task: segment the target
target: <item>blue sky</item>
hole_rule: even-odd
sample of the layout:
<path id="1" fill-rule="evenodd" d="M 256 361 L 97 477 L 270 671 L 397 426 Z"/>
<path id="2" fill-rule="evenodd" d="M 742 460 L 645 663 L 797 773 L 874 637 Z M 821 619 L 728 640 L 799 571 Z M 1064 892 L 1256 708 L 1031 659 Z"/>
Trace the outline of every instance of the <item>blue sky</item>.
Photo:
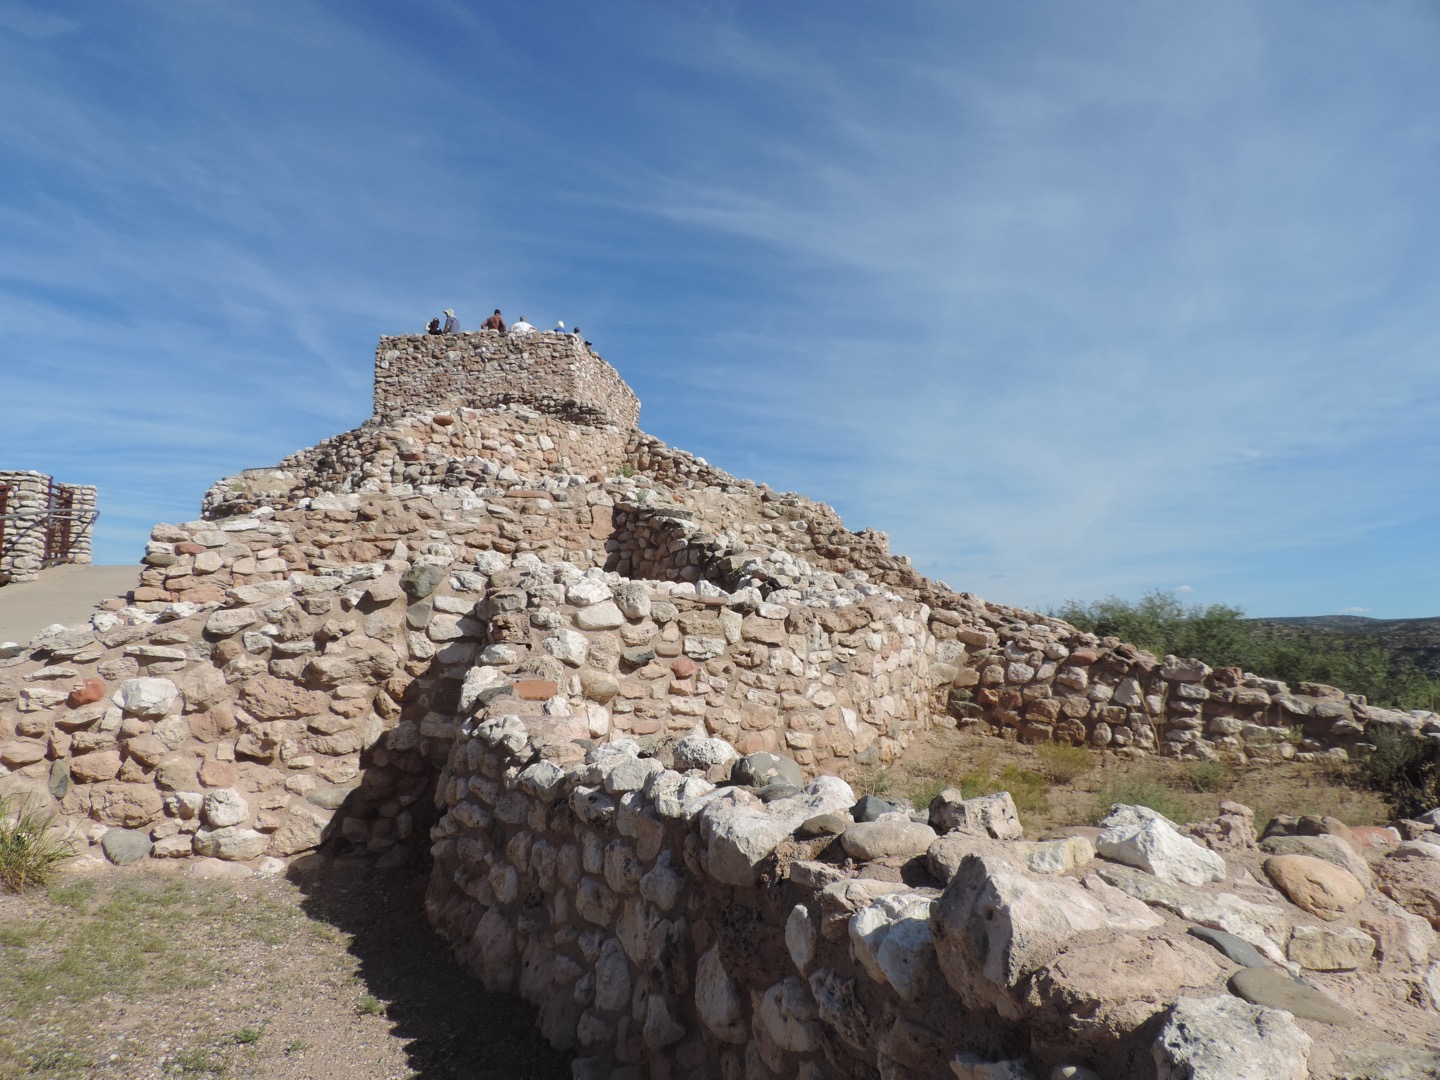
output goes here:
<path id="1" fill-rule="evenodd" d="M 5 3 L 0 23 L 0 463 L 101 487 L 97 561 L 134 562 L 153 521 L 192 519 L 209 483 L 355 426 L 368 416 L 374 341 L 453 307 L 469 328 L 496 306 L 542 325 L 577 324 L 641 395 L 643 428 L 736 473 L 833 503 L 851 527 L 887 530 L 894 549 L 957 589 L 1032 608 L 1159 589 L 1268 616 L 1353 611 L 1381 617 L 1440 616 L 1440 199 L 1440 8 L 1429 2 L 927 2 L 758 5 L 714 0 L 603 4 L 457 1 Z"/>

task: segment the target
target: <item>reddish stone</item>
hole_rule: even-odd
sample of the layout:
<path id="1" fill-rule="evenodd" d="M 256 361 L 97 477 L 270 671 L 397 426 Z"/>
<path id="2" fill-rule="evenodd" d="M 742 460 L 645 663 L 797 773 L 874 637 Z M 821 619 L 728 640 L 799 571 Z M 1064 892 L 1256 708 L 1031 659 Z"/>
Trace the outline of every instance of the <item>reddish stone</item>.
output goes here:
<path id="1" fill-rule="evenodd" d="M 677 679 L 687 679 L 693 676 L 699 667 L 690 657 L 680 656 L 671 665 L 671 670 Z"/>
<path id="2" fill-rule="evenodd" d="M 1087 648 L 1084 648 L 1075 650 L 1070 654 L 1069 663 L 1077 665 L 1089 665 L 1094 663 L 1099 659 L 1099 655 L 1095 650 Z"/>
<path id="3" fill-rule="evenodd" d="M 540 701 L 548 700 L 556 695 L 558 691 L 558 685 L 554 680 L 532 679 L 523 679 L 516 681 L 513 685 L 516 695 L 523 700 Z"/>
<path id="4" fill-rule="evenodd" d="M 658 720 L 636 718 L 629 726 L 629 733 L 636 735 L 649 735 L 658 733 L 662 728 L 662 722 Z"/>
<path id="5" fill-rule="evenodd" d="M 233 764 L 217 761 L 212 759 L 204 762 L 199 771 L 199 779 L 202 785 L 214 788 L 229 787 L 234 785 L 236 778 L 236 771 Z"/>
<path id="6" fill-rule="evenodd" d="M 66 700 L 68 705 L 73 708 L 103 700 L 105 694 L 105 684 L 103 680 L 97 677 L 90 677 L 73 686 Z"/>
<path id="7" fill-rule="evenodd" d="M 133 603 L 168 601 L 172 599 L 169 590 L 147 586 L 141 586 L 133 590 L 131 595 Z"/>
<path id="8" fill-rule="evenodd" d="M 437 426 L 447 427 L 455 424 L 455 417 L 449 414 L 441 413 L 434 416 L 433 421 Z"/>
<path id="9" fill-rule="evenodd" d="M 175 544 L 175 553 L 178 555 L 194 555 L 202 553 L 207 550 L 204 546 L 192 541 L 185 541 Z"/>

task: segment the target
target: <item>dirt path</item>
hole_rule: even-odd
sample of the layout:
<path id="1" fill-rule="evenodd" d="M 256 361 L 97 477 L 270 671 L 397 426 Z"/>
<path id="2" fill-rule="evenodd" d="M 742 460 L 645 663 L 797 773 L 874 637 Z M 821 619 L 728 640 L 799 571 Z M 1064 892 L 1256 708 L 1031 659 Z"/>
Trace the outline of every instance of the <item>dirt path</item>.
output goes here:
<path id="1" fill-rule="evenodd" d="M 423 883 L 412 870 L 377 871 L 370 861 L 317 859 L 292 869 L 292 879 L 197 880 L 179 871 L 152 868 L 66 873 L 46 892 L 0 896 L 0 1080 L 38 1077 L 173 1080 L 177 1077 L 281 1080 L 561 1080 L 570 1076 L 568 1058 L 549 1049 L 535 1029 L 533 1011 L 519 1000 L 491 995 L 454 965 L 423 919 Z"/>
<path id="2" fill-rule="evenodd" d="M 122 596 L 138 584 L 140 569 L 135 566 L 64 565 L 46 569 L 35 581 L 12 583 L 0 587 L 0 642 L 9 641 L 25 644 L 40 630 L 53 623 L 76 625 L 86 623 L 101 601 Z"/>

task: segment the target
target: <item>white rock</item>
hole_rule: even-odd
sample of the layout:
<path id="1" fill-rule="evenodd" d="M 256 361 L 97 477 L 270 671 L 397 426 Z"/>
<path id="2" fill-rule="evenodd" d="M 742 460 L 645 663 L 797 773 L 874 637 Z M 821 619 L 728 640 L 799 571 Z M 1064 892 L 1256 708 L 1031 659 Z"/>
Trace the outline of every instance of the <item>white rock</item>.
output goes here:
<path id="1" fill-rule="evenodd" d="M 1095 849 L 1103 857 L 1150 872 L 1160 878 L 1196 886 L 1225 879 L 1227 871 L 1223 857 L 1180 833 L 1164 819 L 1158 816 L 1136 822 L 1125 820 L 1109 825 L 1112 815 L 1101 824 L 1107 826 L 1095 842 Z"/>
<path id="2" fill-rule="evenodd" d="M 1311 1040 L 1288 1012 L 1253 1005 L 1229 995 L 1205 999 L 1184 996 L 1176 1001 L 1151 1051 L 1157 1068 L 1157 1080 L 1307 1080 Z"/>
<path id="3" fill-rule="evenodd" d="M 601 579 L 590 577 L 582 577 L 566 590 L 565 597 L 568 603 L 577 607 L 585 607 L 611 600 L 613 593 L 610 587 Z"/>
<path id="4" fill-rule="evenodd" d="M 170 679 L 155 677 L 138 677 L 122 682 L 112 697 L 115 704 L 128 714 L 144 717 L 163 717 L 175 702 L 179 692 L 177 686 Z"/>
<path id="5" fill-rule="evenodd" d="M 787 920 L 785 931 L 785 941 L 793 964 L 800 973 L 805 974 L 814 958 L 816 939 L 816 929 L 807 907 L 803 904 L 796 904 Z"/>
<path id="6" fill-rule="evenodd" d="M 680 772 L 692 770 L 708 771 L 712 768 L 729 764 L 739 757 L 738 751 L 724 739 L 695 736 L 687 736 L 674 747 L 674 757 L 675 769 Z"/>
<path id="7" fill-rule="evenodd" d="M 541 646 L 550 655 L 571 666 L 578 667 L 583 665 L 588 655 L 589 644 L 584 635 L 575 630 L 560 630 L 542 639 Z"/>
<path id="8" fill-rule="evenodd" d="M 819 1010 L 807 984 L 793 975 L 770 987 L 761 1001 L 758 1011 L 758 1016 L 766 1031 L 781 1049 L 796 1053 L 809 1053 L 819 1048 L 820 1032 L 818 1021 Z"/>
<path id="9" fill-rule="evenodd" d="M 855 800 L 849 785 L 835 777 L 821 776 L 810 782 L 801 795 L 765 804 L 744 788 L 732 788 L 706 805 L 700 815 L 701 835 L 706 843 L 706 870 L 715 880 L 745 888 L 755 883 L 757 866 L 806 819 L 820 814 L 846 812 Z"/>
<path id="10" fill-rule="evenodd" d="M 626 618 L 615 603 L 607 599 L 587 607 L 579 608 L 574 617 L 575 625 L 582 630 L 590 631 L 615 629 L 626 624 Z"/>
<path id="11" fill-rule="evenodd" d="M 224 788 L 211 791 L 206 794 L 202 806 L 202 820 L 213 829 L 239 825 L 249 818 L 249 808 L 247 802 L 239 792 L 232 788 Z"/>
<path id="12" fill-rule="evenodd" d="M 194 846 L 195 854 L 229 861 L 244 861 L 261 856 L 269 844 L 269 837 L 257 831 L 236 826 L 212 829 L 201 828 L 195 835 Z"/>
<path id="13" fill-rule="evenodd" d="M 716 944 L 699 959 L 696 970 L 694 999 L 701 1021 L 712 1035 L 723 1042 L 740 1045 L 749 1041 L 749 1027 L 744 1016 L 742 998 L 725 969 Z"/>
<path id="14" fill-rule="evenodd" d="M 849 934 L 853 954 L 877 982 L 888 983 L 906 1001 L 914 1001 L 924 985 L 926 970 L 934 956 L 930 922 L 932 902 L 930 897 L 914 893 L 896 893 L 879 897 L 850 917 Z"/>

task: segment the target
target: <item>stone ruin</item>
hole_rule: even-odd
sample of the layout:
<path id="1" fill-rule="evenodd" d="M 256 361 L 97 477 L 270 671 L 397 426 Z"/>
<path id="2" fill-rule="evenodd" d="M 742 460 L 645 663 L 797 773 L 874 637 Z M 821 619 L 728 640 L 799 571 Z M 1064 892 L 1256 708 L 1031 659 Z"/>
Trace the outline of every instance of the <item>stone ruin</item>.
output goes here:
<path id="1" fill-rule="evenodd" d="M 0 585 L 36 580 L 44 568 L 67 563 L 88 564 L 91 560 L 92 528 L 97 515 L 95 486 L 59 484 L 51 476 L 35 471 L 0 470 Z"/>
<path id="2" fill-rule="evenodd" d="M 883 533 L 847 531 L 831 507 L 731 476 L 638 430 L 638 400 L 611 366 L 566 334 L 382 337 L 371 421 L 267 468 L 242 471 L 206 492 L 200 521 L 154 528 L 135 590 L 81 627 L 51 626 L 0 667 L 0 786 L 56 808 L 77 842 L 118 865 L 150 858 L 283 870 L 284 861 L 320 849 L 430 867 L 427 917 L 486 986 L 536 1003 L 542 1030 L 584 1077 L 914 1078 L 1430 1076 L 1440 1032 L 1440 965 L 1430 959 L 1440 918 L 1440 850 L 1430 821 L 1353 831 L 1330 819 L 1288 822 L 1259 842 L 1246 808 L 1226 803 L 1218 820 L 1183 830 L 1145 808 L 1117 807 L 1099 829 L 1027 842 L 1007 795 L 967 800 L 945 791 L 927 812 L 854 795 L 856 770 L 891 764 L 917 734 L 947 724 L 1032 743 L 1054 740 L 1123 756 L 1316 761 L 1363 756 L 1378 725 L 1435 734 L 1440 717 L 1378 709 L 1333 687 L 1278 682 L 1085 634 L 1058 620 L 951 591 L 890 553 Z"/>

